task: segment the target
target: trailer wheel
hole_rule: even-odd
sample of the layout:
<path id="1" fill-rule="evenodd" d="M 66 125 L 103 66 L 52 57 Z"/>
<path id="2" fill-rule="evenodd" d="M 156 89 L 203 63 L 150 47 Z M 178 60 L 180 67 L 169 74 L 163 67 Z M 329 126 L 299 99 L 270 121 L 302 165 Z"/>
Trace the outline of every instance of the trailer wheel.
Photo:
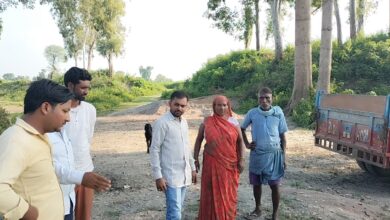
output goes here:
<path id="1" fill-rule="evenodd" d="M 369 164 L 365 164 L 368 171 L 370 173 L 377 176 L 384 177 L 390 177 L 390 169 L 386 169 L 379 167 Z"/>
<path id="2" fill-rule="evenodd" d="M 365 171 L 368 172 L 366 165 L 367 164 L 362 161 L 358 160 L 356 160 L 357 163 L 360 168 Z"/>

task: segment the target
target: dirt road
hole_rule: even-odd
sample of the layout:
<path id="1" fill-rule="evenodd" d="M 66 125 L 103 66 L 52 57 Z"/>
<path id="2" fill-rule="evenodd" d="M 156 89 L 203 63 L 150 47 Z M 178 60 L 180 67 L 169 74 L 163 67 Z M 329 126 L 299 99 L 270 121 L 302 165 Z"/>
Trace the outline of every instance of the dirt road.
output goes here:
<path id="1" fill-rule="evenodd" d="M 374 177 L 360 170 L 354 161 L 346 157 L 315 147 L 313 143 L 312 131 L 291 127 L 287 137 L 287 163 L 288 167 L 285 178 L 282 184 L 282 194 L 280 212 L 280 219 L 390 219 L 390 179 Z M 146 146 L 143 130 L 144 123 L 154 120 L 167 110 L 163 102 L 156 102 L 144 107 L 110 116 L 98 118 L 93 145 L 94 162 L 96 170 L 112 179 L 114 187 L 109 192 L 98 193 L 95 198 L 93 219 L 165 219 L 165 196 L 156 190 L 149 163 L 149 157 L 146 153 Z M 198 127 L 204 116 L 210 113 L 211 98 L 193 100 L 191 108 L 186 114 L 190 129 L 190 137 L 193 144 Z M 240 178 L 238 209 L 238 219 L 244 219 L 245 215 L 253 209 L 254 205 L 251 188 L 248 182 L 248 174 L 246 169 Z M 200 184 L 190 186 L 186 197 L 184 219 L 195 219 L 198 211 Z M 264 187 L 262 200 L 263 214 L 262 219 L 270 219 L 272 207 L 269 187 Z"/>

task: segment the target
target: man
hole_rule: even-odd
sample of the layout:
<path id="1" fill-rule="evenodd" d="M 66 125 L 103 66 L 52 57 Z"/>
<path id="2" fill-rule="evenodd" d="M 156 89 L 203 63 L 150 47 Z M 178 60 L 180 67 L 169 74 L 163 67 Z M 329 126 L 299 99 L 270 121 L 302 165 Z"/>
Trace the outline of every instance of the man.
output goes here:
<path id="1" fill-rule="evenodd" d="M 150 150 L 151 163 L 153 176 L 155 180 L 157 190 L 165 193 L 167 209 L 166 214 L 166 219 L 173 220 L 181 219 L 181 213 L 186 191 L 186 187 L 192 183 L 196 183 L 196 169 L 190 148 L 188 132 L 188 125 L 186 120 L 182 116 L 186 110 L 188 103 L 188 96 L 184 93 L 180 91 L 176 91 L 171 94 L 169 105 L 170 111 L 166 113 L 156 121 L 153 127 L 152 143 Z"/>
<path id="2" fill-rule="evenodd" d="M 272 93 L 271 89 L 265 87 L 260 90 L 258 96 L 259 106 L 250 110 L 246 115 L 241 127 L 243 135 L 244 142 L 247 148 L 251 149 L 250 155 L 249 174 L 250 184 L 253 185 L 253 193 L 255 200 L 255 210 L 249 214 L 248 218 L 256 218 L 261 216 L 261 202 L 262 184 L 268 184 L 272 191 L 273 214 L 271 219 L 277 219 L 280 196 L 279 185 L 284 174 L 285 164 L 286 138 L 285 134 L 288 130 L 284 115 L 280 107 L 276 106 L 272 106 Z M 244 130 L 251 124 L 252 143 L 249 143 Z"/>
<path id="3" fill-rule="evenodd" d="M 94 131 L 94 128 L 96 120 L 96 110 L 94 106 L 89 103 L 84 101 L 90 89 L 92 77 L 87 70 L 76 67 L 72 67 L 64 74 L 64 82 L 66 87 L 75 94 L 75 98 L 73 99 L 70 114 L 70 122 L 65 125 L 65 130 L 68 135 L 72 145 L 74 154 L 75 169 L 84 172 L 91 172 L 94 168 L 90 152 L 90 148 Z M 92 210 L 94 195 L 94 189 L 86 187 L 82 185 L 77 185 L 75 189 L 76 195 L 75 220 L 89 220 L 92 216 Z"/>
<path id="4" fill-rule="evenodd" d="M 31 83 L 26 93 L 24 100 L 24 115 L 16 120 L 16 124 L 7 129 L 0 137 L 0 215 L 4 215 L 4 219 L 21 219 L 62 220 L 64 211 L 61 189 L 56 176 L 52 162 L 51 147 L 45 132 L 59 131 L 64 124 L 69 121 L 69 113 L 71 106 L 71 100 L 74 96 L 67 88 L 49 80 L 44 79 Z"/>
<path id="5" fill-rule="evenodd" d="M 74 165 L 74 156 L 72 146 L 68 137 L 64 129 L 59 132 L 48 133 L 48 137 L 52 145 L 54 164 L 56 174 L 60 182 L 61 189 L 63 194 L 64 207 L 65 211 L 64 216 L 65 214 L 64 220 L 73 220 L 74 208 L 75 203 L 76 205 L 75 196 L 75 184 L 82 185 L 89 188 L 99 191 L 106 191 L 112 186 L 109 180 L 93 172 L 87 172 L 75 170 Z"/>

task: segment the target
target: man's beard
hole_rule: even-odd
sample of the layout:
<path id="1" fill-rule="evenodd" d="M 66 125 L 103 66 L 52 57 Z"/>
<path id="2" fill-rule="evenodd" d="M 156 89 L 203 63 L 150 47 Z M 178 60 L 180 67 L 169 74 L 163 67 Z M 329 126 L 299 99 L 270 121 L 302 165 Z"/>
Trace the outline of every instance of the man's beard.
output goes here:
<path id="1" fill-rule="evenodd" d="M 81 95 L 75 94 L 75 99 L 79 101 L 84 101 L 85 99 L 85 97 Z"/>

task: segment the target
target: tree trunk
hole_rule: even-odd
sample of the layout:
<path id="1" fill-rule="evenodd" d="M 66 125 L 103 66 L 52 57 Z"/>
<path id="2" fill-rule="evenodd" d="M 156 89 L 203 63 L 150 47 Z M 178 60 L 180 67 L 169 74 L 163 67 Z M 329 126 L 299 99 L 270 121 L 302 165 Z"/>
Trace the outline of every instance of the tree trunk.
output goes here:
<path id="1" fill-rule="evenodd" d="M 294 80 L 294 85 L 292 95 L 288 104 L 286 111 L 290 114 L 293 109 L 301 100 L 309 97 L 310 88 L 312 87 L 311 77 L 312 73 L 311 47 L 310 40 L 311 20 L 310 13 L 311 1 L 307 0 L 296 0 L 295 9 L 295 51 Z"/>
<path id="2" fill-rule="evenodd" d="M 93 51 L 96 39 L 95 38 L 89 46 L 88 44 L 88 57 L 87 70 L 89 71 L 91 69 L 91 65 L 93 57 Z"/>
<path id="3" fill-rule="evenodd" d="M 325 91 L 328 95 L 330 92 L 330 76 L 331 72 L 332 50 L 332 14 L 333 0 L 322 0 L 322 21 L 321 44 L 320 50 L 319 71 L 319 75 L 317 83 L 317 91 Z"/>
<path id="4" fill-rule="evenodd" d="M 271 13 L 273 29 L 273 32 L 275 44 L 275 59 L 277 60 L 281 60 L 283 57 L 283 51 L 281 35 L 279 20 L 281 4 L 281 0 L 272 0 L 271 5 Z"/>
<path id="5" fill-rule="evenodd" d="M 109 53 L 108 58 L 108 63 L 109 67 L 108 72 L 110 78 L 112 78 L 114 72 L 113 65 L 113 57 L 112 53 Z"/>
<path id="6" fill-rule="evenodd" d="M 365 0 L 358 0 L 358 11 L 357 9 L 358 13 L 357 14 L 358 20 L 357 33 L 362 33 L 360 32 L 364 33 L 364 22 L 365 8 L 365 4 L 366 4 Z"/>
<path id="7" fill-rule="evenodd" d="M 75 67 L 77 67 L 78 66 L 78 62 L 77 55 L 75 54 L 73 55 L 75 63 Z"/>
<path id="8" fill-rule="evenodd" d="M 260 32 L 259 11 L 260 10 L 259 7 L 259 0 L 255 0 L 255 23 L 256 39 L 256 50 L 259 51 L 260 51 Z"/>
<path id="9" fill-rule="evenodd" d="M 356 23 L 355 6 L 355 0 L 350 0 L 349 10 L 350 14 L 350 37 L 351 39 L 355 39 L 356 37 Z"/>
<path id="10" fill-rule="evenodd" d="M 244 33 L 244 43 L 245 49 L 249 49 L 251 43 L 253 32 L 253 10 L 251 6 L 252 5 L 246 5 L 244 9 L 245 28 Z"/>
<path id="11" fill-rule="evenodd" d="M 334 0 L 334 5 L 335 13 L 337 28 L 337 40 L 339 45 L 341 46 L 343 44 L 342 35 L 342 27 L 339 9 L 338 2 L 338 0 Z"/>

